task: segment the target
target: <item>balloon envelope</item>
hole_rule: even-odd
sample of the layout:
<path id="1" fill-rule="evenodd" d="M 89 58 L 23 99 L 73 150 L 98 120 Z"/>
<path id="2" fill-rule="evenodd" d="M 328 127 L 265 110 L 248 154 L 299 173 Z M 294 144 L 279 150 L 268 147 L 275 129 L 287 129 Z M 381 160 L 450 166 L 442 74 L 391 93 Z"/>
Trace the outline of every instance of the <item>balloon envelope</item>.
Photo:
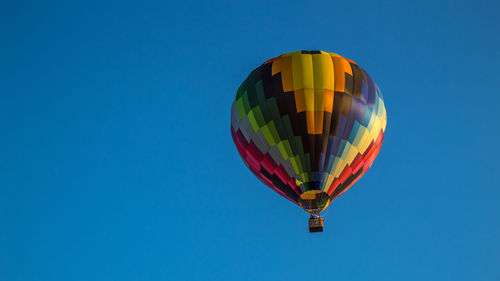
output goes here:
<path id="1" fill-rule="evenodd" d="M 370 76 L 354 62 L 336 54 L 320 51 L 299 51 L 285 54 L 269 60 L 251 72 L 238 89 L 231 111 L 231 131 L 234 142 L 245 164 L 262 182 L 286 198 L 302 207 L 307 211 L 314 210 L 321 211 L 356 182 L 370 167 L 378 153 L 383 140 L 387 117 L 382 94 Z"/>

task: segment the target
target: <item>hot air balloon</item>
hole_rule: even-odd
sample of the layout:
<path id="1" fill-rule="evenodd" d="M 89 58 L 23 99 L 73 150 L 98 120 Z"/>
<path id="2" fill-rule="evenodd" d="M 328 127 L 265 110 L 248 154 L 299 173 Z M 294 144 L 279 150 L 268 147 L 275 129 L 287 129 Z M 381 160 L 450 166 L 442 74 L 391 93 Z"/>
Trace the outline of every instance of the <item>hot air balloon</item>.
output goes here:
<path id="1" fill-rule="evenodd" d="M 287 199 L 298 205 L 310 214 L 309 225 L 309 232 L 323 232 L 323 220 L 320 215 L 331 203 L 360 179 L 372 164 L 380 149 L 384 136 L 387 119 L 382 94 L 370 76 L 354 62 L 337 54 L 320 51 L 297 51 L 280 55 L 265 62 L 250 73 L 238 89 L 231 110 L 231 134 L 237 149 L 243 161 L 259 180 Z"/>

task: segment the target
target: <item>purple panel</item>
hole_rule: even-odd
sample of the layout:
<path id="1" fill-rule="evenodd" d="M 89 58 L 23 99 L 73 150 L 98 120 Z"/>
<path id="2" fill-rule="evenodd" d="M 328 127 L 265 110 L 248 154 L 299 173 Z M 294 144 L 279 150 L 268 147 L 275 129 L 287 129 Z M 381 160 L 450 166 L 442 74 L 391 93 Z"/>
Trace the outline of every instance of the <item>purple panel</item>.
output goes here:
<path id="1" fill-rule="evenodd" d="M 318 171 L 322 171 L 324 170 L 325 160 L 325 154 L 323 153 L 320 154 L 319 164 Z"/>
<path id="2" fill-rule="evenodd" d="M 367 103 L 372 109 L 374 106 L 376 94 L 376 86 L 372 78 L 365 72 L 367 79 L 368 83 L 368 96 Z"/>
<path id="3" fill-rule="evenodd" d="M 363 79 L 362 84 L 362 92 L 361 99 L 365 104 L 367 103 L 368 93 L 368 86 L 367 84 Z"/>
<path id="4" fill-rule="evenodd" d="M 322 173 L 316 172 L 314 174 L 314 180 L 317 182 L 321 182 L 322 180 Z"/>
<path id="5" fill-rule="evenodd" d="M 322 157 L 323 161 L 322 167 L 321 167 L 320 171 L 324 171 L 328 166 L 329 159 L 332 154 L 333 149 L 334 147 L 335 137 L 331 136 L 328 137 L 328 142 L 326 152 Z"/>
<path id="6" fill-rule="evenodd" d="M 340 118 L 339 123 L 337 129 L 336 133 L 335 131 L 335 136 L 339 136 L 342 135 L 347 121 L 347 117 L 343 115 L 340 115 Z"/>
<path id="7" fill-rule="evenodd" d="M 350 134 L 351 131 L 354 123 L 354 119 L 350 118 L 349 119 L 347 123 L 344 131 L 342 135 L 341 134 L 342 139 L 346 139 L 347 140 L 349 138 Z"/>
<path id="8" fill-rule="evenodd" d="M 361 123 L 364 116 L 364 113 L 366 108 L 366 104 L 364 104 L 361 100 L 354 98 L 353 97 L 351 104 L 349 118 L 347 124 L 343 133 L 342 136 L 343 139 L 348 139 L 351 133 L 351 131 L 356 120 L 359 123 Z"/>
<path id="9" fill-rule="evenodd" d="M 337 152 L 340 144 L 341 138 L 339 137 L 333 137 L 334 139 L 333 146 L 330 152 L 330 156 L 335 155 L 336 155 Z"/>
<path id="10" fill-rule="evenodd" d="M 337 137 L 330 137 L 329 139 L 329 143 L 327 151 L 325 157 L 322 171 L 325 171 L 325 169 L 328 169 L 328 165 L 331 157 L 335 157 L 336 154 L 339 147 L 341 138 Z"/>

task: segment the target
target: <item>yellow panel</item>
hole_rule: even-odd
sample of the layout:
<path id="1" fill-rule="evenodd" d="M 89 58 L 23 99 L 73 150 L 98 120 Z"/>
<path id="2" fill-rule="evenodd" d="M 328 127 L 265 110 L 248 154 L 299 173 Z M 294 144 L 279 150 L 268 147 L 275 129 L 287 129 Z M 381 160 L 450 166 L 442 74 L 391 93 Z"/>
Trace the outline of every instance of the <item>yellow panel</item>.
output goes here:
<path id="1" fill-rule="evenodd" d="M 319 54 L 312 55 L 313 69 L 314 89 L 325 89 L 334 90 L 334 70 L 332 61 L 331 56 L 327 55 Z"/>
<path id="2" fill-rule="evenodd" d="M 334 176 L 337 178 L 338 178 L 343 170 L 347 163 L 342 159 L 340 159 L 334 172 Z"/>
<path id="3" fill-rule="evenodd" d="M 334 167 L 333 173 L 331 174 L 333 174 L 336 179 L 340 173 L 338 170 L 340 169 L 340 165 L 344 162 L 343 161 L 341 158 L 338 158 L 337 163 Z"/>
<path id="4" fill-rule="evenodd" d="M 363 155 L 366 151 L 366 147 L 367 148 L 371 139 L 371 132 L 367 130 L 360 143 L 359 145 L 358 143 L 358 149 Z"/>
<path id="5" fill-rule="evenodd" d="M 297 52 L 292 55 L 292 64 L 293 80 L 294 90 L 307 88 L 312 90 L 314 86 L 313 76 L 313 72 L 312 57 L 310 54 L 302 54 L 299 52 Z"/>
<path id="6" fill-rule="evenodd" d="M 348 163 L 345 161 L 343 161 L 341 167 L 338 171 L 338 175 L 339 179 L 342 173 L 346 167 Z"/>
<path id="7" fill-rule="evenodd" d="M 323 191 L 327 192 L 329 188 L 332 184 L 334 179 L 334 176 L 330 174 L 327 179 L 324 188 L 323 186 Z"/>
<path id="8" fill-rule="evenodd" d="M 365 144 L 368 139 L 369 135 L 370 135 L 368 130 L 365 129 L 363 135 L 360 140 L 358 145 L 357 146 L 360 153 L 363 154 L 366 150 Z"/>
<path id="9" fill-rule="evenodd" d="M 381 129 L 381 120 L 377 117 L 373 127 L 372 129 L 374 137 L 372 138 L 376 139 L 377 136 Z"/>
<path id="10" fill-rule="evenodd" d="M 314 89 L 307 88 L 303 90 L 305 94 L 304 96 L 305 98 L 305 110 L 308 111 L 314 111 L 315 107 L 314 108 L 315 101 L 315 97 L 314 99 L 315 93 Z"/>
<path id="11" fill-rule="evenodd" d="M 325 97 L 325 90 L 323 89 L 314 89 L 314 103 L 313 110 L 316 111 L 324 111 L 325 100 L 324 95 Z"/>
<path id="12" fill-rule="evenodd" d="M 366 141 L 361 148 L 361 150 L 364 153 L 371 143 L 373 141 L 375 141 L 380 131 L 380 123 L 378 119 L 379 118 L 375 118 L 374 125 L 369 133 L 369 136 L 368 136 Z"/>
<path id="13" fill-rule="evenodd" d="M 350 149 L 348 154 L 346 158 L 346 161 L 350 166 L 359 152 L 356 148 L 357 147 L 351 146 L 351 149 Z"/>
<path id="14" fill-rule="evenodd" d="M 348 165 L 350 164 L 350 156 L 351 158 L 353 153 L 354 147 L 355 146 L 350 146 L 348 150 L 346 151 L 345 155 L 344 160 L 347 166 Z"/>
<path id="15" fill-rule="evenodd" d="M 366 152 L 367 149 L 376 136 L 375 135 L 375 130 L 372 129 L 369 133 L 369 134 L 366 139 L 366 140 L 363 144 L 360 150 L 361 151 Z"/>
<path id="16" fill-rule="evenodd" d="M 382 130 L 385 132 L 386 127 L 387 123 L 387 115 L 385 110 L 384 108 L 384 113 L 382 119 L 383 124 L 382 126 Z"/>

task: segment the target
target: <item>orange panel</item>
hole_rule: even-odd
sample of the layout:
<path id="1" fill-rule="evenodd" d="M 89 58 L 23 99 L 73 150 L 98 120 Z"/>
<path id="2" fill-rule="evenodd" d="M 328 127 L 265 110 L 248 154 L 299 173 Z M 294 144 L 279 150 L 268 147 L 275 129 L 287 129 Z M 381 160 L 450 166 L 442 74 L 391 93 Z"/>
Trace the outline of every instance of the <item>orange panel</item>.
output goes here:
<path id="1" fill-rule="evenodd" d="M 332 57 L 334 68 L 334 75 L 335 79 L 334 86 L 334 90 L 340 92 L 344 92 L 345 86 L 345 74 L 344 65 L 342 62 L 342 58 L 338 57 Z"/>
<path id="2" fill-rule="evenodd" d="M 270 59 L 264 62 L 264 64 L 267 64 L 276 60 L 279 60 L 282 56 L 281 54 L 280 56 L 273 58 Z"/>
<path id="3" fill-rule="evenodd" d="M 323 128 L 324 111 L 314 111 L 314 134 L 322 134 Z"/>
<path id="4" fill-rule="evenodd" d="M 332 113 L 333 111 L 334 95 L 334 91 L 332 90 L 325 90 L 324 95 L 324 111 L 326 111 Z"/>
<path id="5" fill-rule="evenodd" d="M 315 134 L 315 121 L 314 123 L 315 112 L 313 111 L 306 111 L 306 115 L 307 123 L 308 134 Z"/>
<path id="6" fill-rule="evenodd" d="M 285 56 L 280 59 L 280 66 L 282 78 L 282 83 L 284 92 L 292 92 L 293 90 L 293 83 L 292 62 L 292 58 L 289 56 Z"/>
<path id="7" fill-rule="evenodd" d="M 273 61 L 272 65 L 272 69 L 271 73 L 273 76 L 280 72 L 281 72 L 281 63 L 282 59 L 277 59 Z"/>
<path id="8" fill-rule="evenodd" d="M 342 57 L 341 60 L 344 66 L 342 67 L 344 67 L 344 71 L 352 76 L 353 74 L 351 66 L 349 63 L 349 61 L 345 58 Z"/>
<path id="9" fill-rule="evenodd" d="M 306 110 L 305 96 L 305 92 L 302 88 L 301 90 L 297 90 L 294 92 L 295 96 L 295 100 L 297 112 L 302 112 Z"/>

